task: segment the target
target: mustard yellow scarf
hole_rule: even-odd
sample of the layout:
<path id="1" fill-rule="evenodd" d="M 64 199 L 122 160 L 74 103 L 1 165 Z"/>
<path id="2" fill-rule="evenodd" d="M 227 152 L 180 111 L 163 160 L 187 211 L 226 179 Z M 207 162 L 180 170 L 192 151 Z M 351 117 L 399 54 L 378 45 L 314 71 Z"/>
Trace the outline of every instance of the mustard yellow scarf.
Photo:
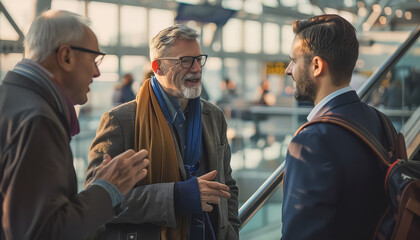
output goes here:
<path id="1" fill-rule="evenodd" d="M 141 186 L 151 184 L 158 183 L 177 182 L 181 180 L 179 170 L 175 146 L 170 128 L 161 109 L 158 101 L 153 91 L 150 79 L 144 82 L 136 99 L 137 103 L 136 119 L 135 124 L 135 150 L 138 151 L 145 148 L 149 153 L 148 157 L 150 161 L 147 177 L 138 183 L 137 186 Z M 161 232 L 161 240 L 186 240 L 188 235 L 187 222 L 187 217 L 177 217 L 177 228 L 170 228 L 162 227 Z"/>

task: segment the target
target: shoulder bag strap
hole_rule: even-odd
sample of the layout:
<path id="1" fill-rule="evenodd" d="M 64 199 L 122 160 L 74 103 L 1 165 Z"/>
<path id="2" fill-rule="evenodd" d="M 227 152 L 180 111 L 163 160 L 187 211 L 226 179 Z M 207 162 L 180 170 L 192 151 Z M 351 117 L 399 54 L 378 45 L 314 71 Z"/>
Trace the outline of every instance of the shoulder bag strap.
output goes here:
<path id="1" fill-rule="evenodd" d="M 355 121 L 343 115 L 339 114 L 327 114 L 329 115 L 324 115 L 316 118 L 311 121 L 304 124 L 296 131 L 295 136 L 301 131 L 305 128 L 309 126 L 314 124 L 321 123 L 333 124 L 341 127 L 348 130 L 364 142 L 365 142 L 387 167 L 391 165 L 388 159 L 388 152 L 376 138 L 369 132 L 365 128 Z"/>

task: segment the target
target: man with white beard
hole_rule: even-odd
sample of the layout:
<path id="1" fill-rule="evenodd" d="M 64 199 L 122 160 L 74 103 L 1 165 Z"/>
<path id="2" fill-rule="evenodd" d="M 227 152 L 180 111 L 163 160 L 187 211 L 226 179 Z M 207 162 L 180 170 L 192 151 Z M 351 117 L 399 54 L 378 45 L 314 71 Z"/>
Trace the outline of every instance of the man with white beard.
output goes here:
<path id="1" fill-rule="evenodd" d="M 86 186 L 90 185 L 97 167 L 102 162 L 104 154 L 114 155 L 128 148 L 148 149 L 150 162 L 147 178 L 139 182 L 124 199 L 120 207 L 124 211 L 121 215 L 102 227 L 96 234 L 97 239 L 208 239 L 238 239 L 238 189 L 231 175 L 230 159 L 231 154 L 226 135 L 227 124 L 222 111 L 212 104 L 200 98 L 202 88 L 201 77 L 202 69 L 208 57 L 201 52 L 196 31 L 184 25 L 175 25 L 159 32 L 150 42 L 150 56 L 155 77 L 145 81 L 135 101 L 120 106 L 103 115 L 89 154 L 89 163 L 86 180 Z"/>

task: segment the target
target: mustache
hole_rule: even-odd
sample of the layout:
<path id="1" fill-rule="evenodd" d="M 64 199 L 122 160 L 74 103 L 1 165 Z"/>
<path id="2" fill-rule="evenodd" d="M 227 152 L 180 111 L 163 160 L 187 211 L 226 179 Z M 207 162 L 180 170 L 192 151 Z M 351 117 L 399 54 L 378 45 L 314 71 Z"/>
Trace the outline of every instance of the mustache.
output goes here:
<path id="1" fill-rule="evenodd" d="M 201 79 L 202 75 L 201 73 L 187 73 L 184 77 L 183 79 L 185 80 L 190 79 Z"/>

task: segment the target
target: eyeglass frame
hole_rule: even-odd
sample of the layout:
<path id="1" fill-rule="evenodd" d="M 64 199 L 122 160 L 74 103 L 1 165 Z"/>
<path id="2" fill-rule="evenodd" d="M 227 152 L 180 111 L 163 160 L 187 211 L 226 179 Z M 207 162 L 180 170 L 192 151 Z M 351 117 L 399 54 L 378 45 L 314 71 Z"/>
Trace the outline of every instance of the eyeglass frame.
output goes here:
<path id="1" fill-rule="evenodd" d="M 74 46 L 70 45 L 69 47 L 74 50 L 90 53 L 95 54 L 98 56 L 95 58 L 95 62 L 96 66 L 99 66 L 106 54 L 106 53 L 98 51 L 91 50 L 86 48 Z M 96 59 L 97 57 L 101 57 L 97 60 Z"/>
<path id="2" fill-rule="evenodd" d="M 185 69 L 188 69 L 192 67 L 195 61 L 198 63 L 197 59 L 201 57 L 205 56 L 205 60 L 203 64 L 201 65 L 199 62 L 200 67 L 203 67 L 207 61 L 208 55 L 206 54 L 202 54 L 197 56 L 192 56 L 174 57 L 163 57 L 155 59 L 157 60 L 179 60 L 178 64 L 179 63 L 181 63 L 181 67 Z M 193 60 L 191 61 L 191 65 L 188 67 L 184 67 L 182 64 L 182 59 L 187 57 L 191 57 Z"/>
<path id="3" fill-rule="evenodd" d="M 106 54 L 106 53 L 98 51 L 96 51 L 81 47 L 69 45 L 70 48 L 74 50 L 85 52 L 97 55 L 97 57 L 95 59 L 95 64 L 97 66 L 99 66 Z M 57 47 L 56 52 L 58 52 L 59 48 L 58 49 Z M 100 58 L 97 60 L 96 60 L 99 56 Z"/>

